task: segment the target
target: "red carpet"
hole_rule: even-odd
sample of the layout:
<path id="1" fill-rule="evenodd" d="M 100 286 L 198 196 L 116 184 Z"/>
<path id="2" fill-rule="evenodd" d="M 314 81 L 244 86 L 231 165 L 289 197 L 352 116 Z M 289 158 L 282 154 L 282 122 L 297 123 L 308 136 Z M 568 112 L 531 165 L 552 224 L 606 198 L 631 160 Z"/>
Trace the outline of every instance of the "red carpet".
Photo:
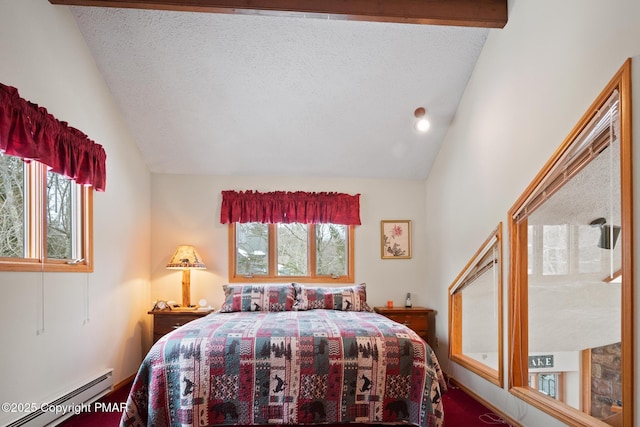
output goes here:
<path id="1" fill-rule="evenodd" d="M 448 391 L 444 394 L 443 399 L 445 418 L 445 427 L 476 427 L 499 426 L 508 426 L 508 423 L 485 407 L 476 400 L 459 388 L 450 385 Z"/>
<path id="2" fill-rule="evenodd" d="M 484 427 L 493 425 L 502 426 L 509 425 L 500 418 L 470 396 L 461 389 L 450 386 L 448 391 L 443 397 L 446 427 Z M 97 412 L 88 412 L 73 416 L 58 426 L 62 427 L 118 427 L 121 415 L 119 412 L 99 411 Z M 129 388 L 124 387 L 99 401 L 107 404 L 103 407 L 108 408 L 108 404 L 126 401 Z M 341 426 L 323 425 L 322 427 L 345 427 Z M 359 427 L 360 425 L 352 424 L 351 427 Z M 362 425 L 361 427 L 371 427 Z"/>

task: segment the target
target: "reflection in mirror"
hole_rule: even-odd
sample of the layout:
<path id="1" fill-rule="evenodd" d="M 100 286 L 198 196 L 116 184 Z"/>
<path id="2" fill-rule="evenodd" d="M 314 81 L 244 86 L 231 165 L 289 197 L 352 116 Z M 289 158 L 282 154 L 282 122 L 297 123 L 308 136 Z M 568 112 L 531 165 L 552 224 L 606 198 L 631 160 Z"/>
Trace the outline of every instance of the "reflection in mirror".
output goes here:
<path id="1" fill-rule="evenodd" d="M 613 360 L 620 361 L 621 313 L 621 284 L 604 282 L 621 268 L 621 245 L 611 245 L 615 240 L 613 233 L 618 225 L 610 226 L 605 224 L 620 224 L 620 196 L 619 139 L 616 138 L 569 181 L 528 217 L 529 265 L 528 293 L 529 299 L 529 379 L 530 386 L 577 409 L 581 408 L 582 403 L 591 400 L 590 414 L 601 419 L 614 415 L 612 402 L 621 402 L 621 366 L 615 362 L 601 365 L 598 369 L 604 369 L 609 378 L 606 382 L 607 391 L 599 390 L 593 398 L 582 396 L 581 371 L 582 352 L 602 348 Z M 596 375 L 585 386 L 600 381 Z M 548 381 L 535 381 L 542 376 L 547 376 Z"/>
<path id="2" fill-rule="evenodd" d="M 630 141 L 629 136 L 628 69 L 624 67 L 510 211 L 510 251 L 511 255 L 509 312 L 510 356 L 510 391 L 571 426 L 632 425 L 632 318 L 631 294 L 631 252 L 626 245 L 631 245 Z"/>
<path id="3" fill-rule="evenodd" d="M 502 266 L 502 224 L 500 223 L 468 263 L 449 288 L 449 344 L 450 359 L 497 385 L 502 386 Z"/>

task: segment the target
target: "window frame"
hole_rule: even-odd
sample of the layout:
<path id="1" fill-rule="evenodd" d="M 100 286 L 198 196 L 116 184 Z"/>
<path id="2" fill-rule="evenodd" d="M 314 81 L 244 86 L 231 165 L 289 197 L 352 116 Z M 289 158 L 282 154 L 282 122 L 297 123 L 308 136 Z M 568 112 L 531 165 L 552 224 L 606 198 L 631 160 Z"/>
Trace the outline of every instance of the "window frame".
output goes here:
<path id="1" fill-rule="evenodd" d="M 26 230 L 25 247 L 26 257 L 0 257 L 0 271 L 39 272 L 93 272 L 93 187 L 91 186 L 74 183 L 74 188 L 79 190 L 80 218 L 74 218 L 78 223 L 76 230 L 80 231 L 80 236 L 73 236 L 74 240 L 79 241 L 79 259 L 54 259 L 46 257 L 47 239 L 47 216 L 46 212 L 47 180 L 48 167 L 44 164 L 33 160 L 25 163 L 25 189 L 24 193 L 25 213 L 25 226 Z"/>
<path id="2" fill-rule="evenodd" d="M 555 166 L 561 161 L 562 157 L 572 146 L 575 140 L 616 90 L 619 94 L 620 130 L 621 218 L 622 264 L 621 327 L 622 357 L 622 390 L 623 400 L 630 403 L 623 408 L 621 426 L 630 427 L 634 425 L 634 328 L 633 285 L 634 281 L 633 266 L 633 207 L 631 137 L 631 62 L 629 58 L 582 117 L 578 123 L 509 211 L 510 257 L 508 310 L 509 348 L 509 369 L 508 388 L 512 394 L 570 426 L 599 426 L 608 425 L 590 415 L 540 393 L 528 386 L 528 334 L 529 328 L 528 283 L 528 214 L 521 218 L 517 217 L 524 211 L 533 212 L 549 193 L 535 194 L 538 187 L 553 174 Z M 554 192 L 562 183 L 550 189 Z"/>
<path id="3" fill-rule="evenodd" d="M 502 293 L 503 277 L 502 262 L 502 223 L 501 221 L 480 247 L 448 288 L 449 322 L 449 356 L 450 360 L 464 367 L 497 386 L 502 387 L 504 374 L 503 365 L 503 335 L 502 306 L 503 302 Z M 497 320 L 496 324 L 497 332 L 497 353 L 498 365 L 496 370 L 484 363 L 465 354 L 463 350 L 463 295 L 462 291 L 467 285 L 472 286 L 474 279 L 472 273 L 476 272 L 485 257 L 485 254 L 494 248 L 498 249 L 496 262 L 491 268 L 496 268 L 496 286 L 497 292 L 496 296 Z"/>
<path id="4" fill-rule="evenodd" d="M 287 276 L 277 275 L 277 228 L 278 224 L 267 224 L 269 237 L 269 258 L 268 263 L 270 272 L 266 275 L 256 275 L 249 277 L 236 274 L 236 223 L 228 224 L 229 282 L 234 283 L 272 283 L 293 281 L 301 283 L 325 283 L 329 282 L 342 283 L 355 283 L 354 262 L 355 248 L 355 225 L 345 225 L 347 228 L 347 274 L 336 277 L 329 275 L 316 275 L 315 224 L 308 224 L 308 266 L 309 276 Z"/>

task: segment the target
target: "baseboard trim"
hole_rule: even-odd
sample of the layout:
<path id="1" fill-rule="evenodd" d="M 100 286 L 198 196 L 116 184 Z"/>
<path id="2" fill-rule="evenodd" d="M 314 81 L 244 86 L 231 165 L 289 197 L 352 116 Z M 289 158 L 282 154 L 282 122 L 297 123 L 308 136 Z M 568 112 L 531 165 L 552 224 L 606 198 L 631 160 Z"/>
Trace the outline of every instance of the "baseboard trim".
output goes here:
<path id="1" fill-rule="evenodd" d="M 486 400 L 481 397 L 470 389 L 449 375 L 448 379 L 450 383 L 454 386 L 459 388 L 469 395 L 474 399 L 489 409 L 494 413 L 498 415 L 512 427 L 526 427 L 522 424 L 521 424 L 515 420 Z"/>
<path id="2" fill-rule="evenodd" d="M 128 387 L 133 381 L 135 378 L 136 374 L 132 374 L 132 375 L 126 378 L 120 382 L 114 385 L 114 387 L 111 393 L 108 394 L 110 394 L 115 392 L 124 387 Z"/>

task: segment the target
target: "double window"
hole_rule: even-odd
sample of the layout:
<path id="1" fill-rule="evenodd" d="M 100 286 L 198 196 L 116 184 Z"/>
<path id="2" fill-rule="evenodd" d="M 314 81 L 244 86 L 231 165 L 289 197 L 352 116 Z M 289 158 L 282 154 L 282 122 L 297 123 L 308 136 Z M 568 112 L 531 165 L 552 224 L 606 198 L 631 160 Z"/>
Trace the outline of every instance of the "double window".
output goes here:
<path id="1" fill-rule="evenodd" d="M 323 223 L 316 224 L 286 223 L 269 224 L 254 222 L 248 223 L 233 223 L 229 225 L 230 282 L 248 282 L 259 281 L 264 282 L 290 280 L 302 282 L 325 282 L 329 280 L 339 282 L 353 282 L 353 248 L 354 226 L 337 224 Z"/>
<path id="2" fill-rule="evenodd" d="M 229 282 L 281 282 L 285 281 L 354 283 L 354 226 L 360 224 L 359 207 L 359 195 L 350 195 L 342 193 L 291 192 L 279 191 L 263 193 L 255 191 L 223 191 L 220 219 L 222 224 L 229 224 Z"/>
<path id="3" fill-rule="evenodd" d="M 104 192 L 106 181 L 106 153 L 103 147 L 89 139 L 84 133 L 49 114 L 45 108 L 20 97 L 17 88 L 0 84 L 0 176 L 0 271 L 61 271 L 92 272 L 92 201 L 93 189 Z"/>
<path id="4" fill-rule="evenodd" d="M 21 158 L 0 154 L 0 270 L 21 271 L 92 271 L 91 255 L 92 241 L 91 215 L 92 211 L 92 187 L 78 184 L 62 175 L 49 171 L 45 165 L 36 161 L 24 162 Z"/>

